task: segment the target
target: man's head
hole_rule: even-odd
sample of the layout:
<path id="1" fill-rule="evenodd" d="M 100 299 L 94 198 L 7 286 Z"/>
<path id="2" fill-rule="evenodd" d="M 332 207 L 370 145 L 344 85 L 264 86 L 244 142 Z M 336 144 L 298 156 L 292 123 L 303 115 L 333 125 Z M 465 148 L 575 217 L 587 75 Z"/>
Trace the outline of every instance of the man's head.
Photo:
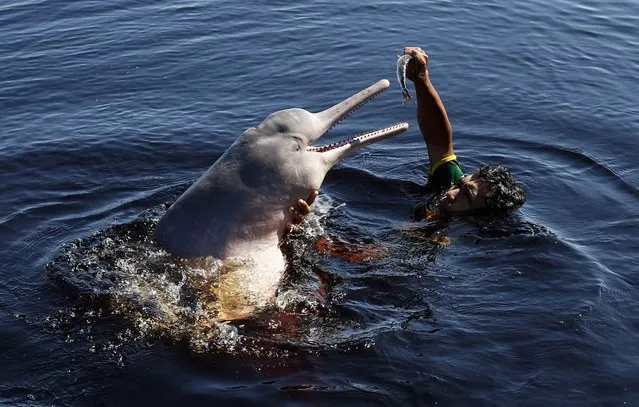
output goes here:
<path id="1" fill-rule="evenodd" d="M 482 209 L 497 212 L 518 208 L 526 201 L 525 191 L 516 183 L 509 170 L 501 166 L 483 166 L 472 175 L 463 178 L 459 186 L 448 190 L 439 204 L 439 210 L 449 213 L 473 211 Z"/>

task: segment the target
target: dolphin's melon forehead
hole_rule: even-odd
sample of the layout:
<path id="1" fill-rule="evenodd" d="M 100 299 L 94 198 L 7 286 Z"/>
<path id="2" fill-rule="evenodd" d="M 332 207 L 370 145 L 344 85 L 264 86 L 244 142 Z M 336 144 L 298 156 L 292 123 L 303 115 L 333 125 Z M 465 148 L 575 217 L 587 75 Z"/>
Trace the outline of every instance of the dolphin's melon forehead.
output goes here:
<path id="1" fill-rule="evenodd" d="M 273 113 L 266 118 L 258 127 L 259 130 L 281 133 L 293 132 L 298 133 L 303 133 L 309 130 L 309 127 L 314 127 L 317 119 L 316 119 L 315 115 L 301 108 L 290 108 Z"/>

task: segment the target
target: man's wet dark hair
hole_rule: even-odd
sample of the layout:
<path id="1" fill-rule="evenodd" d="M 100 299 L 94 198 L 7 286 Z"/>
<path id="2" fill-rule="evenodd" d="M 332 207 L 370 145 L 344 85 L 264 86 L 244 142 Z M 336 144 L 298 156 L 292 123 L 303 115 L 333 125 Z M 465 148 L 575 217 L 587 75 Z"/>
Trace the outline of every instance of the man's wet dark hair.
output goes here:
<path id="1" fill-rule="evenodd" d="M 525 191 L 518 185 L 508 169 L 502 166 L 490 166 L 486 165 L 481 167 L 473 174 L 475 178 L 482 178 L 486 184 L 488 191 L 486 200 L 488 210 L 505 211 L 515 209 L 523 205 L 526 199 Z"/>

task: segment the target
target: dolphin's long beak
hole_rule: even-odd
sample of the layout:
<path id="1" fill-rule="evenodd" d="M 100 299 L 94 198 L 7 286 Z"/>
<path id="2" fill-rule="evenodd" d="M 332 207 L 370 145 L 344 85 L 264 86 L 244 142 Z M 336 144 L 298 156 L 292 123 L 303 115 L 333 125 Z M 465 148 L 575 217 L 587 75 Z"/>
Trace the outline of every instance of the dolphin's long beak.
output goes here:
<path id="1" fill-rule="evenodd" d="M 322 160 L 328 169 L 347 155 L 365 146 L 405 132 L 408 128 L 408 123 L 404 122 L 390 127 L 366 133 L 360 135 L 349 139 L 323 146 L 308 146 L 306 150 L 310 152 L 322 153 Z M 334 126 L 355 110 L 387 89 L 390 85 L 389 80 L 383 79 L 334 106 L 330 108 L 314 114 L 321 124 L 320 129 L 321 132 L 314 141 L 318 139 Z"/>

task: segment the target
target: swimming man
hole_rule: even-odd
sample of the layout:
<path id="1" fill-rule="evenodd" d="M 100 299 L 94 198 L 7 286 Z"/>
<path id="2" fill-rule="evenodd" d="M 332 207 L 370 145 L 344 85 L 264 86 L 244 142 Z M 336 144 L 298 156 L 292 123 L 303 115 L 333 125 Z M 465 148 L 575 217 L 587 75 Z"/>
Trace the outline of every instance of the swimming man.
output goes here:
<path id="1" fill-rule="evenodd" d="M 417 102 L 417 120 L 427 148 L 430 166 L 427 187 L 427 191 L 432 194 L 438 194 L 442 197 L 436 201 L 435 209 L 445 214 L 483 211 L 502 212 L 521 207 L 526 199 L 525 191 L 516 183 L 509 170 L 501 166 L 483 166 L 469 176 L 465 176 L 454 152 L 452 137 L 452 128 L 442 101 L 431 81 L 427 66 L 429 58 L 420 47 L 404 47 L 404 53 L 413 56 L 407 67 L 407 76 L 414 84 Z M 306 201 L 301 198 L 296 204 L 298 208 L 290 207 L 289 210 L 295 223 L 299 223 L 310 211 L 310 206 L 319 192 L 314 191 Z"/>
<path id="2" fill-rule="evenodd" d="M 427 188 L 432 193 L 445 193 L 436 208 L 443 213 L 454 213 L 483 210 L 502 211 L 518 208 L 524 203 L 526 198 L 524 190 L 517 184 L 507 168 L 500 166 L 483 166 L 469 176 L 465 176 L 454 152 L 452 137 L 452 128 L 442 101 L 431 81 L 427 65 L 429 58 L 420 47 L 405 47 L 404 53 L 414 56 L 407 66 L 407 78 L 413 81 L 417 100 L 417 118 L 420 129 L 427 147 L 430 165 Z"/>

